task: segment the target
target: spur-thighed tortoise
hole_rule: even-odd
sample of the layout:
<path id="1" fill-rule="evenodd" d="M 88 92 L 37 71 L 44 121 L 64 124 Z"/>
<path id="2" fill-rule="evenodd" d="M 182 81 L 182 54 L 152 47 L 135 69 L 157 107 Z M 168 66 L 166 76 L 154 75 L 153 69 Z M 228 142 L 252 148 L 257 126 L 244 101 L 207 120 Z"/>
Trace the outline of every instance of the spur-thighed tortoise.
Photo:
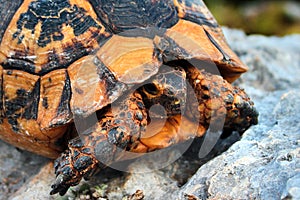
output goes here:
<path id="1" fill-rule="evenodd" d="M 257 123 L 257 113 L 245 91 L 231 85 L 247 68 L 229 48 L 218 24 L 201 0 L 109 0 L 18 0 L 10 1 L 2 0 L 0 6 L 0 138 L 5 141 L 20 148 L 51 158 L 56 158 L 55 167 L 57 179 L 53 186 L 51 194 L 57 193 L 64 194 L 70 186 L 78 184 L 82 177 L 88 177 L 101 165 L 98 157 L 108 163 L 118 160 L 117 147 L 132 152 L 148 152 L 167 147 L 194 137 L 202 137 L 209 126 L 210 122 L 225 116 L 224 128 L 243 132 L 251 125 Z M 162 129 L 153 137 L 143 137 L 150 131 L 146 128 L 151 122 L 148 109 L 155 104 L 161 104 L 165 108 L 167 119 Z M 83 135 L 78 136 L 79 128 L 74 126 L 74 121 L 88 118 L 96 113 L 99 122 L 91 125 L 83 124 Z M 194 116 L 200 117 L 196 124 L 198 128 L 196 132 L 189 131 L 195 124 Z M 217 67 L 219 74 L 212 74 L 213 65 Z M 184 123 L 184 130 L 178 131 L 179 123 Z M 190 95 L 195 95 L 197 101 L 190 101 Z M 168 66 L 172 69 L 166 70 L 161 66 Z M 160 112 L 153 114 L 159 118 Z M 184 107 L 185 115 L 181 115 Z"/>

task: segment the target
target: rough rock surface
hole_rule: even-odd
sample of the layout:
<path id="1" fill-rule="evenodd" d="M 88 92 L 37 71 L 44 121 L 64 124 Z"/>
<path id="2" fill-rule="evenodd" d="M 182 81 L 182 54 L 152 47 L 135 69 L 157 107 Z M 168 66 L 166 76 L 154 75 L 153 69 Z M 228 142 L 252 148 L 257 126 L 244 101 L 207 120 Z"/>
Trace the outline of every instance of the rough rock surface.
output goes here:
<path id="1" fill-rule="evenodd" d="M 80 198 L 117 199 L 142 199 L 141 195 L 133 195 L 137 190 L 141 190 L 145 199 L 300 199 L 300 60 L 300 35 L 292 35 L 284 37 L 267 37 L 256 35 L 246 36 L 242 31 L 225 29 L 225 33 L 231 46 L 249 67 L 249 72 L 244 75 L 236 83 L 245 89 L 250 94 L 260 113 L 259 124 L 246 131 L 240 141 L 236 142 L 225 152 L 206 163 L 207 160 L 200 160 L 195 156 L 188 155 L 164 169 L 153 171 L 151 165 L 146 162 L 139 162 L 129 165 L 128 169 L 134 172 L 149 169 L 147 173 L 121 173 L 111 169 L 107 169 L 87 183 L 94 185 L 89 189 L 82 189 L 86 182 L 68 192 L 67 196 L 63 198 L 56 196 L 48 197 L 49 187 L 54 178 L 51 164 L 46 164 L 48 160 L 16 149 L 0 141 L 0 199 L 74 199 L 78 193 Z M 217 144 L 220 148 L 212 154 L 218 153 L 227 147 L 227 144 L 237 139 L 234 135 Z M 186 183 L 187 174 L 193 175 Z"/>

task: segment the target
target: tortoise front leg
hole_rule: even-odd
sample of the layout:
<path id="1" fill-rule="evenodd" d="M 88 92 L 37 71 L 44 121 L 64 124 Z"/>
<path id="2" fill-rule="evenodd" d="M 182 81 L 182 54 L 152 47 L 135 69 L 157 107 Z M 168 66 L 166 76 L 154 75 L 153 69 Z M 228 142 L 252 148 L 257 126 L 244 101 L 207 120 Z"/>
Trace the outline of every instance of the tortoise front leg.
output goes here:
<path id="1" fill-rule="evenodd" d="M 147 113 L 140 94 L 138 92 L 134 92 L 121 102 L 117 102 L 115 107 L 111 108 L 106 108 L 106 111 L 98 117 L 98 122 L 91 128 L 81 134 L 76 138 L 70 141 L 68 148 L 55 162 L 56 181 L 52 186 L 51 194 L 59 193 L 60 195 L 64 195 L 70 186 L 77 185 L 83 177 L 87 178 L 93 174 L 100 167 L 105 167 L 104 165 L 110 164 L 118 159 L 122 151 L 134 149 L 140 136 L 145 130 L 147 123 Z"/>

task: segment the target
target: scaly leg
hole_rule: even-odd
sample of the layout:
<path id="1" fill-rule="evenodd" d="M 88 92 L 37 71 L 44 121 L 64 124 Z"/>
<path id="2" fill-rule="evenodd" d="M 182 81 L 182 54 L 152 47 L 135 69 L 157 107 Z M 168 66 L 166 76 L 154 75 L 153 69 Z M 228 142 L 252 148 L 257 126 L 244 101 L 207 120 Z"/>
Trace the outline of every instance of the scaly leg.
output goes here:
<path id="1" fill-rule="evenodd" d="M 101 162 L 105 164 L 111 163 L 119 158 L 117 158 L 119 150 L 129 150 L 134 147 L 140 136 L 145 130 L 147 123 L 147 113 L 140 94 L 135 92 L 121 102 L 117 102 L 115 107 L 109 108 L 99 117 L 98 122 L 93 127 L 76 138 L 70 141 L 68 148 L 55 162 L 56 181 L 52 186 L 51 194 L 59 193 L 60 195 L 64 195 L 70 186 L 77 185 L 83 177 L 87 178 L 93 174 L 97 169 L 99 167 L 101 167 Z"/>

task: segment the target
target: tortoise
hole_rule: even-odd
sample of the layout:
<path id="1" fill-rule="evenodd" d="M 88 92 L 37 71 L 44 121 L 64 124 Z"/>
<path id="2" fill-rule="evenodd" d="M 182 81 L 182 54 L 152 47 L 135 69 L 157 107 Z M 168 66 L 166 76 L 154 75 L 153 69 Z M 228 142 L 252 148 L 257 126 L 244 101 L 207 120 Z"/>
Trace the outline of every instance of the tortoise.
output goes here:
<path id="1" fill-rule="evenodd" d="M 103 163 L 111 163 L 123 158 L 118 150 L 131 152 L 144 153 L 168 147 L 195 137 L 202 137 L 209 127 L 210 122 L 219 120 L 225 116 L 224 128 L 229 130 L 243 132 L 252 125 L 257 123 L 258 114 L 253 103 L 243 89 L 230 84 L 248 69 L 230 48 L 227 43 L 220 27 L 205 5 L 201 0 L 101 0 L 16 0 L 14 1 L 2 1 L 0 5 L 1 18 L 0 33 L 0 138 L 15 146 L 56 160 L 54 166 L 57 179 L 52 186 L 51 194 L 58 193 L 63 196 L 68 188 L 79 183 L 81 179 L 91 177 L 99 167 L 105 167 Z M 146 129 L 150 125 L 158 126 L 162 117 L 160 112 L 153 112 L 151 120 L 150 108 L 157 104 L 163 106 L 166 112 L 163 117 L 167 120 L 154 136 L 143 137 L 153 130 Z M 88 123 L 89 119 L 96 114 L 96 124 Z M 178 131 L 180 123 L 184 123 L 183 130 Z M 197 101 L 190 101 L 193 94 Z M 196 132 L 191 129 L 197 124 Z M 76 124 L 87 121 L 78 127 Z M 199 121 L 192 120 L 198 116 Z"/>

